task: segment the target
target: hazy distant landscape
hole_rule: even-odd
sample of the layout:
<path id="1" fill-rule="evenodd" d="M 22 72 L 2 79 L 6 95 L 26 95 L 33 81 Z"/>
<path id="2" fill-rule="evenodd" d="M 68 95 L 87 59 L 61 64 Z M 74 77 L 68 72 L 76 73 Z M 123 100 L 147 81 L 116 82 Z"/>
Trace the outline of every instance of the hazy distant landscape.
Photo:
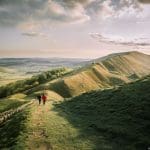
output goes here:
<path id="1" fill-rule="evenodd" d="M 150 143 L 149 129 L 150 123 L 149 113 L 150 105 L 149 97 L 150 89 L 149 85 L 150 79 L 150 56 L 136 51 L 128 52 L 112 54 L 107 56 L 92 60 L 82 60 L 56 59 L 52 60 L 44 59 L 1 59 L 1 72 L 2 82 L 9 80 L 2 76 L 8 74 L 9 79 L 16 78 L 17 72 L 12 72 L 16 70 L 20 73 L 18 77 L 19 80 L 8 84 L 1 84 L 0 89 L 0 134 L 0 148 L 17 149 L 37 149 L 41 150 L 46 149 L 66 150 L 66 146 L 68 150 L 79 149 L 114 149 L 128 149 L 137 150 L 146 149 Z M 45 106 L 39 106 L 36 96 L 45 92 L 48 98 Z M 25 74 L 30 74 L 30 76 L 25 76 Z M 21 74 L 25 79 L 21 78 Z M 17 128 L 15 127 L 17 123 Z"/>
<path id="2" fill-rule="evenodd" d="M 4 85 L 8 83 L 22 79 L 28 78 L 32 76 L 33 75 L 41 73 L 43 71 L 52 70 L 50 69 L 65 67 L 72 68 L 79 67 L 81 62 L 87 61 L 89 59 L 84 59 L 66 58 L 0 58 L 0 85 Z"/>

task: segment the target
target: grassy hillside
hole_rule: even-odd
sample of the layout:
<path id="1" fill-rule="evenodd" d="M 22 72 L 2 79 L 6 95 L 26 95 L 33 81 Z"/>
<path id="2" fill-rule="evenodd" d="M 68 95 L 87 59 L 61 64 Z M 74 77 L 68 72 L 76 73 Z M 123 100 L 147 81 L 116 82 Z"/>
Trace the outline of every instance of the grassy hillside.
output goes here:
<path id="1" fill-rule="evenodd" d="M 88 92 L 92 90 L 111 88 L 120 85 L 134 81 L 140 78 L 149 74 L 150 74 L 150 56 L 137 52 L 125 52 L 127 53 L 113 54 L 108 56 L 104 58 L 93 60 L 93 62 L 89 62 L 92 64 L 87 64 L 87 65 L 78 69 L 71 71 L 65 68 L 62 68 L 44 72 L 29 79 L 24 80 L 9 84 L 7 86 L 1 87 L 0 88 L 0 97 L 4 97 L 12 94 L 20 92 L 24 92 L 26 94 L 32 94 L 36 92 L 44 90 L 48 90 L 53 91 L 62 97 L 68 98 L 69 97 L 80 95 L 80 94 Z"/>
<path id="2" fill-rule="evenodd" d="M 62 97 L 52 91 L 46 91 L 48 94 L 48 100 L 45 106 L 38 104 L 38 101 L 33 101 L 33 103 L 18 113 L 16 113 L 0 126 L 0 149 L 12 149 L 19 150 L 34 149 L 38 150 L 45 149 L 68 150 L 140 150 L 147 149 L 150 144 L 150 116 L 150 103 L 149 99 L 150 95 L 150 76 L 133 83 L 127 84 L 119 88 L 100 91 L 95 91 L 80 95 L 80 96 L 62 101 Z M 9 97 L 9 100 L 17 99 L 22 102 L 22 99 L 30 99 L 26 95 L 19 93 Z M 35 95 L 42 91 L 40 91 L 33 93 Z"/>
<path id="3" fill-rule="evenodd" d="M 62 76 L 68 73 L 69 71 L 70 73 L 70 69 L 64 68 L 60 68 L 56 69 L 44 72 L 38 75 L 36 75 L 28 79 L 24 80 L 22 80 L 12 83 L 0 87 L 0 98 L 2 98 L 16 93 L 23 92 L 30 89 L 34 88 L 41 84 L 45 83 Z"/>
<path id="4" fill-rule="evenodd" d="M 150 55 L 148 55 L 138 52 L 125 52 L 127 53 L 122 53 L 114 55 L 113 57 L 109 57 L 102 61 L 102 63 L 109 71 L 113 72 L 117 72 L 121 74 L 124 74 L 129 77 L 133 75 L 135 75 L 137 77 L 142 77 L 144 75 L 148 75 L 150 72 L 150 65 L 149 67 L 150 61 Z"/>
<path id="5" fill-rule="evenodd" d="M 24 145 L 24 140 L 25 140 L 27 136 L 28 135 L 24 133 L 27 131 L 26 124 L 29 113 L 29 109 L 27 107 L 26 109 L 18 113 L 14 114 L 12 118 L 11 118 L 3 124 L 0 125 L 0 149 L 3 150 L 5 149 L 10 150 L 10 149 L 13 150 L 18 150 L 23 149 Z M 21 135 L 21 140 L 20 138 Z"/>
<path id="6" fill-rule="evenodd" d="M 15 99 L 4 99 L 0 100 L 0 113 L 1 113 L 8 110 L 16 108 L 28 102 L 29 101 L 24 100 L 23 102 L 23 100 Z"/>
<path id="7" fill-rule="evenodd" d="M 96 147 L 92 149 L 108 149 L 117 150 L 115 149 L 124 150 L 140 150 L 147 149 L 150 144 L 150 106 L 150 76 L 140 80 L 134 83 L 131 83 L 117 89 L 113 89 L 101 91 L 97 91 L 84 94 L 64 102 L 57 104 L 56 105 L 55 111 L 59 111 L 59 115 L 64 117 L 75 127 L 79 130 L 81 134 L 86 134 L 86 138 L 93 142 Z"/>
<path id="8" fill-rule="evenodd" d="M 82 93 L 84 93 L 92 90 L 108 88 L 125 83 L 128 83 L 135 80 L 147 75 L 150 74 L 150 65 L 149 67 L 150 61 L 150 56 L 137 52 L 128 52 L 126 53 L 114 54 L 109 56 L 102 59 L 99 59 L 93 60 L 92 64 L 87 64 L 86 66 L 74 71 L 73 73 L 55 82 L 49 84 L 49 88 L 54 91 L 58 93 L 64 97 L 67 97 L 76 96 Z"/>

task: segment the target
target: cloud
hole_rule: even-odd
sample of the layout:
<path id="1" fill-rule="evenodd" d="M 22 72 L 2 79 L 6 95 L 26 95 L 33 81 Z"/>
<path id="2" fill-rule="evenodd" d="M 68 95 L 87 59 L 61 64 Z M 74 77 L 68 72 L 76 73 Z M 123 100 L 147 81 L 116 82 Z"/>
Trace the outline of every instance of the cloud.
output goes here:
<path id="1" fill-rule="evenodd" d="M 31 37 L 41 37 L 47 39 L 48 39 L 48 35 L 44 34 L 46 33 L 34 32 L 25 32 L 21 33 L 22 36 Z"/>
<path id="2" fill-rule="evenodd" d="M 27 32 L 26 33 L 22 33 L 23 36 L 27 36 L 32 37 L 38 36 L 38 33 L 34 32 L 29 32 L 31 33 Z"/>
<path id="3" fill-rule="evenodd" d="M 101 20 L 122 18 L 126 18 L 131 20 L 135 18 L 139 17 L 142 10 L 140 4 L 137 0 L 12 0 L 0 0 L 0 26 L 2 27 L 13 26 L 22 26 L 25 24 L 31 24 L 33 23 L 35 27 L 66 24 L 70 24 L 83 23 L 93 19 L 91 18 L 96 18 L 96 20 Z M 147 0 L 138 0 L 145 3 L 149 1 Z"/>
<path id="4" fill-rule="evenodd" d="M 147 4 L 150 3 L 150 0 L 138 0 L 139 2 Z"/>
<path id="5" fill-rule="evenodd" d="M 91 2 L 88 8 L 88 12 L 90 12 L 92 16 L 93 18 L 93 16 L 100 21 L 114 20 L 114 19 L 119 21 L 123 20 L 127 20 L 132 21 L 133 19 L 133 22 L 137 19 L 142 16 L 141 14 L 143 10 L 143 9 L 142 5 L 137 1 L 139 0 L 97 0 L 92 2 Z"/>
<path id="6" fill-rule="evenodd" d="M 98 8 L 96 13 L 97 17 L 103 19 L 104 20 L 113 16 L 115 12 L 114 7 L 112 4 L 112 1 L 110 0 L 106 0 L 104 1 L 97 6 L 100 8 Z"/>
<path id="7" fill-rule="evenodd" d="M 51 18 L 54 22 L 65 23 L 78 23 L 88 21 L 90 18 L 91 17 L 86 14 L 86 11 L 82 4 L 78 3 L 69 3 L 72 5 L 70 5 L 67 3 L 63 3 L 51 1 L 50 3 L 49 1 L 49 6 L 47 10 L 47 14 L 49 14 Z M 71 2 L 73 2 L 72 0 Z"/>
<path id="8" fill-rule="evenodd" d="M 101 34 L 97 33 L 92 33 L 88 34 L 94 39 L 96 39 L 98 42 L 108 44 L 118 45 L 127 46 L 137 47 L 140 46 L 144 47 L 145 46 L 150 46 L 150 39 L 146 38 L 140 38 L 128 39 L 124 39 L 126 38 L 119 36 L 121 37 L 117 36 L 116 37 L 114 36 L 105 36 Z"/>
<path id="9" fill-rule="evenodd" d="M 14 26 L 19 25 L 23 22 L 29 22 L 30 20 L 34 20 L 34 22 L 39 22 L 37 23 L 43 24 L 46 22 L 50 25 L 54 23 L 56 24 L 59 23 L 78 23 L 87 21 L 91 18 L 86 13 L 86 11 L 85 6 L 93 0 L 15 0 L 11 1 L 5 0 L 1 0 L 0 3 L 0 26 Z"/>

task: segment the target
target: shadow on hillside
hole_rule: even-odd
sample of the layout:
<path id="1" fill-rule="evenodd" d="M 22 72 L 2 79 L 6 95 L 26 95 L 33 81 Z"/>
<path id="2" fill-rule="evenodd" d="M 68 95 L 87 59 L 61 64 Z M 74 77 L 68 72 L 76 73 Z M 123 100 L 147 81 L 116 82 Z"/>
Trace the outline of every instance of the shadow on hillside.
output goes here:
<path id="1" fill-rule="evenodd" d="M 120 88 L 116 90 L 115 89 L 105 90 L 101 92 L 97 91 L 81 95 L 72 99 L 55 105 L 54 110 L 58 112 L 60 116 L 65 117 L 74 127 L 79 129 L 80 133 L 80 137 L 76 137 L 82 140 L 82 138 L 90 140 L 95 146 L 93 149 L 100 150 L 110 149 L 117 150 L 115 149 L 124 150 L 130 149 L 135 150 L 140 150 L 147 149 L 150 145 L 150 110 L 150 100 L 149 102 L 150 92 L 150 79 L 149 81 L 133 83 Z"/>
<path id="2" fill-rule="evenodd" d="M 25 126 L 25 122 L 27 118 L 28 111 L 23 110 L 23 111 L 16 114 L 11 117 L 11 119 L 7 120 L 5 123 L 0 126 L 0 149 L 6 149 L 17 150 L 16 144 L 17 146 L 18 142 L 19 135 L 20 135 L 26 130 Z M 20 149 L 19 147 L 18 150 Z"/>

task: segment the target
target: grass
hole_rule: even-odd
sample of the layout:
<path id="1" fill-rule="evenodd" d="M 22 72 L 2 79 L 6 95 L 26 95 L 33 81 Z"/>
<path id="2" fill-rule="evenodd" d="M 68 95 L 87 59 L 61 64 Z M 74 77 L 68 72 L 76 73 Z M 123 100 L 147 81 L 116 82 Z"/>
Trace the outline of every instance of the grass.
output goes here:
<path id="1" fill-rule="evenodd" d="M 100 89 L 104 88 L 113 87 L 115 84 L 116 86 L 118 85 L 129 82 L 129 80 L 125 77 L 120 77 L 122 76 L 112 74 L 106 70 L 102 68 L 102 66 L 98 64 L 96 64 L 87 69 L 87 67 L 84 71 L 78 72 L 77 73 L 70 76 L 65 77 L 50 84 L 49 89 L 53 90 L 62 96 L 66 98 L 80 95 L 80 94 L 88 92 L 92 90 Z"/>
<path id="2" fill-rule="evenodd" d="M 34 107 L 32 107 L 30 116 L 28 116 L 28 120 L 26 124 L 26 128 L 27 130 L 25 132 L 23 131 L 20 137 L 20 142 L 18 141 L 22 146 L 22 149 L 40 149 L 48 147 L 53 149 L 60 150 L 80 150 L 89 149 L 89 150 L 94 148 L 94 143 L 91 142 L 90 138 L 88 139 L 85 133 L 81 134 L 80 129 L 77 128 L 72 125 L 64 116 L 60 116 L 56 111 L 53 111 L 53 107 L 54 107 L 51 102 L 47 102 L 46 106 L 38 106 L 38 104 L 34 105 Z M 25 135 L 29 135 L 26 138 Z M 25 144 L 23 141 L 24 138 Z M 17 146 L 13 147 L 16 148 Z"/>
<path id="3" fill-rule="evenodd" d="M 14 94 L 9 97 L 9 99 L 23 99 L 28 96 L 22 93 L 16 93 L 18 94 Z"/>
<path id="4" fill-rule="evenodd" d="M 21 101 L 17 99 L 1 99 L 0 102 L 0 113 L 6 111 L 10 109 L 14 109 L 28 102 L 29 101 Z"/>
<path id="5" fill-rule="evenodd" d="M 0 149 L 2 150 L 6 149 L 7 150 L 7 149 L 12 150 L 18 150 L 22 149 L 23 150 L 25 146 L 25 144 L 24 146 L 25 142 L 24 140 L 25 140 L 27 136 L 25 133 L 26 131 L 26 124 L 25 126 L 27 119 L 28 113 L 29 113 L 28 109 L 26 109 L 21 112 L 16 114 L 9 120 L 2 125 L 0 127 Z M 23 132 L 24 134 L 22 134 Z"/>
<path id="6" fill-rule="evenodd" d="M 0 97 L 2 98 L 19 92 L 23 92 L 27 94 L 32 94 L 32 92 L 36 92 L 43 89 L 52 90 L 54 91 L 63 97 L 67 97 L 66 98 L 80 95 L 80 94 L 91 91 L 92 90 L 102 89 L 110 87 L 116 86 L 133 81 L 137 79 L 150 73 L 149 60 L 150 60 L 148 55 L 143 54 L 134 52 L 131 52 L 127 54 L 124 53 L 120 55 L 113 55 L 107 59 L 103 60 L 98 63 L 89 64 L 81 68 L 73 70 L 71 70 L 67 68 L 60 68 L 44 72 L 37 75 L 33 76 L 29 79 L 18 81 L 14 83 L 7 84 L 6 86 L 1 86 L 0 89 Z"/>
<path id="7" fill-rule="evenodd" d="M 129 150 L 140 150 L 147 149 L 150 144 L 150 104 L 149 100 L 150 94 L 150 76 L 134 83 L 127 84 L 119 88 L 100 91 L 95 91 L 81 95 L 72 99 L 58 102 L 58 100 L 54 101 L 47 101 L 45 106 L 41 105 L 39 106 L 37 100 L 30 108 L 32 109 L 25 109 L 24 111 L 17 114 L 2 126 L 0 128 L 0 149 L 5 149 L 19 150 L 34 149 L 38 150 L 47 148 L 59 150 Z"/>
<path id="8" fill-rule="evenodd" d="M 74 128 L 78 128 L 79 132 L 79 136 L 84 134 L 85 135 L 84 139 L 89 139 L 93 143 L 94 147 L 93 149 L 108 149 L 117 150 L 115 149 L 124 150 L 140 150 L 147 149 L 150 145 L 150 103 L 149 99 L 150 95 L 150 77 L 138 81 L 134 83 L 131 83 L 117 89 L 112 89 L 108 90 L 91 92 L 60 103 L 55 105 L 55 111 L 59 112 L 59 115 L 66 118 Z"/>

